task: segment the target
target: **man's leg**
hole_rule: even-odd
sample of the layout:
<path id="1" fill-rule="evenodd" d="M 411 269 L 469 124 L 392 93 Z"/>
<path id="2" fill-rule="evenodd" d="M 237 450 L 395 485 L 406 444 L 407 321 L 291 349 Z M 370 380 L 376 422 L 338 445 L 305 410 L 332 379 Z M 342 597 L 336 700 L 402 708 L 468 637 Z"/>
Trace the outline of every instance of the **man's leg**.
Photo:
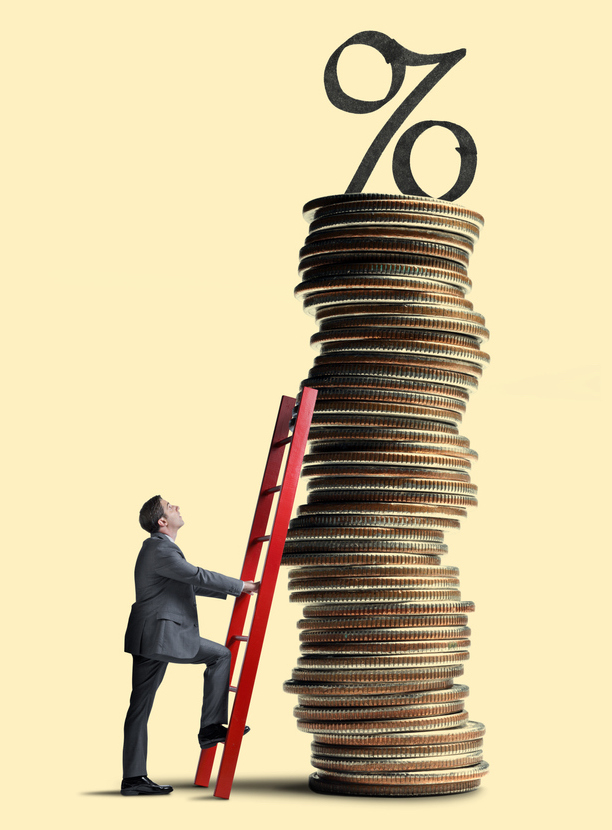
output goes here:
<path id="1" fill-rule="evenodd" d="M 209 640 L 200 637 L 200 646 L 196 655 L 189 659 L 171 659 L 171 662 L 195 664 L 206 663 L 206 669 L 204 675 L 204 691 L 200 725 L 200 732 L 210 725 L 227 723 L 228 717 L 228 700 L 231 659 L 231 652 L 224 646 Z"/>
<path id="2" fill-rule="evenodd" d="M 157 690 L 164 676 L 168 663 L 139 656 L 133 654 L 132 693 L 124 727 L 123 766 L 123 779 L 147 775 L 146 759 L 147 755 L 147 723 Z"/>

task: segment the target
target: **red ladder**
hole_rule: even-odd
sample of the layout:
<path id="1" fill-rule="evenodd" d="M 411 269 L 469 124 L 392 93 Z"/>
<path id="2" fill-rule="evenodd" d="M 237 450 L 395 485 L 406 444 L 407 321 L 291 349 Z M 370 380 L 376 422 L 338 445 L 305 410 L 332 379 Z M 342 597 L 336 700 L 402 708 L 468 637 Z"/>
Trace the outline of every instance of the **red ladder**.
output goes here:
<path id="1" fill-rule="evenodd" d="M 269 542 L 249 634 L 245 637 L 244 630 L 250 595 L 242 594 L 236 598 L 225 645 L 231 652 L 231 666 L 230 683 L 234 672 L 240 642 L 247 642 L 238 685 L 229 688 L 236 693 L 214 795 L 221 798 L 229 798 L 243 735 L 279 569 L 301 469 L 317 394 L 315 389 L 304 387 L 292 435 L 289 436 L 290 423 L 296 399 L 283 396 L 281 402 L 266 464 L 240 579 L 254 582 L 263 544 Z M 194 785 L 207 787 L 210 781 L 216 750 L 215 746 L 201 751 Z M 270 535 L 265 535 L 274 497 L 278 491 L 279 497 Z M 286 443 L 290 445 L 282 483 L 278 483 Z"/>

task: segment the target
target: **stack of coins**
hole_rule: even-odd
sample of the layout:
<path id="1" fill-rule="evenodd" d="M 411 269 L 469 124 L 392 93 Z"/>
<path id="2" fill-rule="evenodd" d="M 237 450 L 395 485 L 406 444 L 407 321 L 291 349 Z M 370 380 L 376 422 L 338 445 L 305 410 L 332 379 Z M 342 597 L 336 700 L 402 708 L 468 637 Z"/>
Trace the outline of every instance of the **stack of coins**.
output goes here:
<path id="1" fill-rule="evenodd" d="M 294 291 L 320 325 L 311 342 L 320 352 L 303 386 L 319 390 L 302 474 L 308 478 L 308 498 L 291 523 L 282 561 L 289 569 L 290 600 L 305 604 L 300 624 L 301 655 L 285 690 L 299 696 L 294 712 L 300 729 L 313 735 L 311 789 L 322 793 L 391 796 L 447 794 L 476 789 L 488 767 L 482 759 L 483 724 L 470 720 L 464 704 L 469 688 L 456 682 L 470 653 L 467 617 L 474 603 L 461 599 L 458 568 L 440 564 L 446 549 L 444 532 L 456 528 L 477 496 L 469 474 L 476 455 L 458 429 L 471 391 L 476 388 L 488 356 L 479 348 L 488 335 L 483 319 L 465 297 L 469 290 L 468 261 L 483 222 L 481 215 L 452 203 L 427 198 L 371 194 L 348 194 L 312 200 L 303 208 L 310 232 L 299 256 L 301 281 Z"/>

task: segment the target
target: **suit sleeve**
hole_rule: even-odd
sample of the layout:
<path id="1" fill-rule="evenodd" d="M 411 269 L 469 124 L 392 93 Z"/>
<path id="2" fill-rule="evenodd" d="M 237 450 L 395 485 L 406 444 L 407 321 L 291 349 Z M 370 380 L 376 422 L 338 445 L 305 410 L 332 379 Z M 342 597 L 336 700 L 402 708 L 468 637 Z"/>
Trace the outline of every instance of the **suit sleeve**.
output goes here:
<path id="1" fill-rule="evenodd" d="M 242 581 L 216 572 L 203 569 L 187 562 L 176 549 L 168 547 L 166 548 L 158 549 L 154 569 L 157 574 L 164 577 L 192 585 L 198 595 L 209 596 L 224 598 L 229 594 L 237 596 L 241 593 L 243 585 Z"/>

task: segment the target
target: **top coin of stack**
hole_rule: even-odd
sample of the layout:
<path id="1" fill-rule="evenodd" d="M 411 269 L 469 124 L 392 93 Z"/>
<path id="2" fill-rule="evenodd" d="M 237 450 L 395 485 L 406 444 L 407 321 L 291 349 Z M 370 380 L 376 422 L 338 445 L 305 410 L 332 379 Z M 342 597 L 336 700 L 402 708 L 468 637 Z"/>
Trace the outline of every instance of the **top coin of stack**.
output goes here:
<path id="1" fill-rule="evenodd" d="M 479 214 L 455 204 L 427 198 L 369 194 L 346 194 L 313 200 L 303 208 L 310 232 L 300 253 L 300 282 L 294 291 L 320 325 L 310 342 L 320 353 L 303 386 L 317 387 L 318 393 L 303 472 L 308 479 L 308 499 L 290 525 L 282 563 L 294 566 L 290 575 L 290 600 L 304 603 L 302 656 L 285 690 L 299 694 L 298 727 L 314 734 L 312 788 L 322 792 L 376 795 L 411 795 L 458 792 L 476 787 L 486 770 L 479 748 L 484 727 L 469 720 L 462 704 L 468 687 L 453 685 L 469 655 L 465 615 L 474 605 L 461 600 L 457 570 L 440 566 L 446 530 L 457 528 L 468 507 L 476 504 L 476 489 L 469 476 L 475 453 L 458 430 L 466 405 L 489 357 L 480 347 L 489 335 L 483 318 L 465 297 L 469 291 L 468 262 L 484 221 Z"/>

